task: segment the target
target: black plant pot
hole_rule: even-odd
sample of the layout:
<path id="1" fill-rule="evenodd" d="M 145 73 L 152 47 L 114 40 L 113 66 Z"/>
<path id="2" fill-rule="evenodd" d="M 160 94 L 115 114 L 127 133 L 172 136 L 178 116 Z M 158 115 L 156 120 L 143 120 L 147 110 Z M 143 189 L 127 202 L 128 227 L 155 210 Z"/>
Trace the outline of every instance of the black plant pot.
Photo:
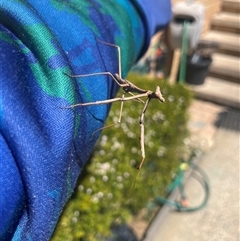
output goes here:
<path id="1" fill-rule="evenodd" d="M 208 74 L 208 69 L 212 62 L 212 58 L 210 57 L 206 57 L 198 55 L 194 55 L 192 56 L 188 56 L 187 62 L 186 75 L 186 83 L 194 85 L 200 85 L 204 83 L 205 79 Z"/>

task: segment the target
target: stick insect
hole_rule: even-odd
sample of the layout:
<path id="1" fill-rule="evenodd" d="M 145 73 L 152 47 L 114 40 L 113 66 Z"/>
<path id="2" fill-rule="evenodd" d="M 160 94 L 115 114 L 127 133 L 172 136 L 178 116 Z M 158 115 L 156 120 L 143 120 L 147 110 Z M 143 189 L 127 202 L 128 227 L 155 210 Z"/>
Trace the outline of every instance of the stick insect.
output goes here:
<path id="1" fill-rule="evenodd" d="M 144 133 L 144 121 L 145 113 L 149 104 L 152 99 L 156 99 L 161 102 L 165 102 L 165 100 L 158 85 L 155 89 L 155 91 L 145 90 L 138 87 L 126 79 L 122 78 L 121 73 L 121 52 L 120 47 L 114 44 L 108 43 L 103 41 L 97 40 L 99 42 L 106 45 L 116 48 L 118 52 L 118 73 L 113 74 L 110 72 L 103 72 L 87 74 L 77 75 L 65 74 L 71 78 L 88 77 L 94 76 L 105 75 L 110 76 L 123 91 L 123 96 L 110 99 L 91 102 L 74 104 L 63 108 L 70 109 L 78 107 L 81 107 L 95 105 L 107 104 L 115 102 L 121 102 L 120 111 L 117 123 L 101 128 L 95 131 L 93 135 L 98 131 L 118 124 L 121 122 L 123 106 L 124 101 L 136 100 L 140 102 L 144 103 L 144 105 L 141 113 L 139 122 L 140 126 L 140 144 L 141 156 L 142 158 L 140 163 L 137 168 L 139 171 L 135 180 L 137 180 L 141 169 L 145 159 Z M 145 102 L 140 98 L 147 97 L 147 99 Z M 124 93 L 132 95 L 128 97 L 125 97 Z"/>

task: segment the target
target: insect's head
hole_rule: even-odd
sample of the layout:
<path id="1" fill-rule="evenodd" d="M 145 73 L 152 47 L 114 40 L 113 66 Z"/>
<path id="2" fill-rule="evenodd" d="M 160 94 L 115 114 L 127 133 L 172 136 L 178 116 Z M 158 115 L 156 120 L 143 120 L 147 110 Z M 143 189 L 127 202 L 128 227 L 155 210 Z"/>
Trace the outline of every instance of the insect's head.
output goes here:
<path id="1" fill-rule="evenodd" d="M 165 100 L 162 94 L 159 86 L 157 86 L 154 95 L 155 93 L 155 98 L 159 99 L 159 101 L 164 102 L 165 102 Z"/>

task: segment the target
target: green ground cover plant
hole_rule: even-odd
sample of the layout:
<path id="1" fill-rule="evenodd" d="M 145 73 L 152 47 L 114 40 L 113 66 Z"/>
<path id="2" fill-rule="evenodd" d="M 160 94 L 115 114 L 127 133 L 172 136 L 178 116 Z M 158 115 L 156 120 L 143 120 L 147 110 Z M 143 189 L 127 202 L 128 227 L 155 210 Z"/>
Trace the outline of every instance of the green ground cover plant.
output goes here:
<path id="1" fill-rule="evenodd" d="M 189 135 L 187 127 L 188 116 L 187 111 L 191 101 L 192 95 L 190 91 L 184 86 L 179 84 L 173 85 L 166 83 L 162 91 L 166 101 L 164 104 L 156 100 L 151 101 L 145 115 L 145 144 L 146 158 L 135 186 L 132 187 L 138 171 L 136 167 L 141 160 L 141 155 L 139 143 L 140 130 L 139 125 L 139 119 L 143 104 L 135 101 L 125 102 L 124 105 L 121 124 L 107 129 L 103 130 L 92 156 L 80 177 L 74 193 L 68 203 L 61 217 L 51 241 L 97 241 L 106 240 L 105 238 L 110 235 L 112 226 L 127 222 L 143 208 L 146 207 L 147 203 L 153 198 L 160 195 L 166 195 L 166 186 L 171 182 L 171 173 L 175 170 L 186 149 L 184 141 Z M 141 88 L 146 89 L 154 90 L 156 85 L 163 85 L 159 80 L 137 75 L 132 73 L 128 77 L 129 80 Z M 112 107 L 106 124 L 111 124 L 117 121 L 119 114 L 120 103 L 114 103 Z"/>

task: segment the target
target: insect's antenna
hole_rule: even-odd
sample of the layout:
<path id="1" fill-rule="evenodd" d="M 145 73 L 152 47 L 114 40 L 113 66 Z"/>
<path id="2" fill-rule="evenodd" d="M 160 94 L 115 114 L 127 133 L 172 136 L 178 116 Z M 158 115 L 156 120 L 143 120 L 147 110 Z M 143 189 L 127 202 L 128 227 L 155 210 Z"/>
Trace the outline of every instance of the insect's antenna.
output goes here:
<path id="1" fill-rule="evenodd" d="M 97 41 L 103 44 L 111 46 L 117 48 L 118 54 L 118 70 L 119 68 L 118 73 L 120 78 L 122 78 L 121 73 L 122 73 L 121 66 L 121 50 L 119 46 L 117 45 L 105 42 L 98 39 L 97 40 Z"/>
<path id="2" fill-rule="evenodd" d="M 161 85 L 161 89 L 162 91 L 164 87 L 167 80 L 166 77 L 162 86 Z"/>

